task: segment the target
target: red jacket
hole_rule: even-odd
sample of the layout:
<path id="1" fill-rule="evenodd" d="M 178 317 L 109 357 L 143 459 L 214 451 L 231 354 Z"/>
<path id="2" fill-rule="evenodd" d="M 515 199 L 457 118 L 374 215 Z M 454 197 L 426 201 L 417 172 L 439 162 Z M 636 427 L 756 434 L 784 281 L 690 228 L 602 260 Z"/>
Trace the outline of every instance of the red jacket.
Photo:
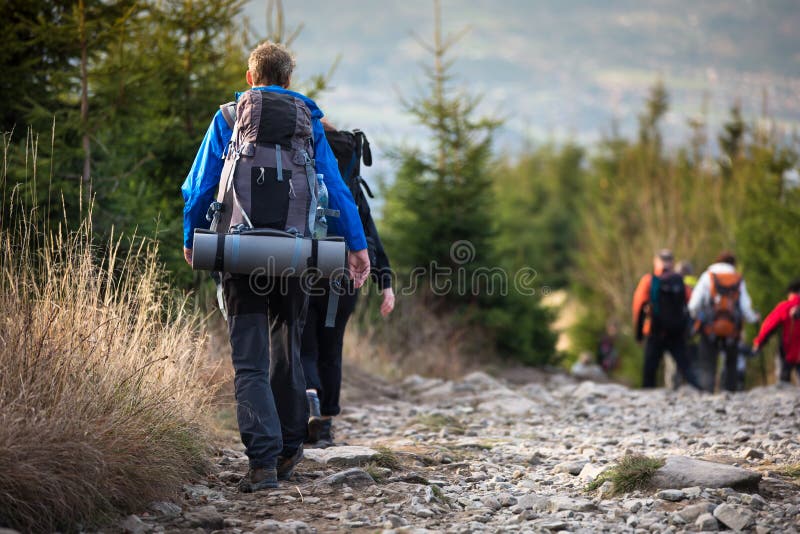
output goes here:
<path id="1" fill-rule="evenodd" d="M 784 357 L 787 363 L 796 364 L 800 363 L 800 318 L 792 318 L 793 312 L 796 316 L 800 307 L 800 295 L 795 295 L 777 305 L 764 320 L 758 335 L 753 343 L 756 348 L 760 347 L 777 327 L 782 327 L 782 348 Z"/>

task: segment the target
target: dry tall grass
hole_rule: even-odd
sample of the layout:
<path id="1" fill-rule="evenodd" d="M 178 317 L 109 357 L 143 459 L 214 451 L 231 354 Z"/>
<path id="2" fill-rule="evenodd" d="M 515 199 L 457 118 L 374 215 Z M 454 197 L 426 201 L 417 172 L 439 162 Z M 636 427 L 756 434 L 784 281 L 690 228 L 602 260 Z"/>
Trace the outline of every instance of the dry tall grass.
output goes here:
<path id="1" fill-rule="evenodd" d="M 171 495 L 185 478 L 204 471 L 207 444 L 198 417 L 209 394 L 200 377 L 203 334 L 198 319 L 186 310 L 184 303 L 171 297 L 152 245 L 141 241 L 122 256 L 121 239 L 113 239 L 98 249 L 88 221 L 76 232 L 38 231 L 29 220 L 21 220 L 15 228 L 0 228 L 0 524 L 25 531 L 74 530 L 121 512 L 139 509 L 151 501 Z"/>
<path id="2" fill-rule="evenodd" d="M 343 356 L 349 362 L 369 372 L 391 379 L 401 378 L 413 374 L 451 379 L 458 378 L 473 370 L 484 369 L 496 362 L 493 352 L 492 340 L 478 329 L 458 326 L 452 313 L 437 313 L 426 305 L 424 299 L 413 296 L 402 296 L 398 298 L 396 308 L 388 319 L 373 317 L 366 321 L 362 316 L 368 315 L 366 298 L 362 295 L 356 313 L 348 325 L 344 339 Z"/>

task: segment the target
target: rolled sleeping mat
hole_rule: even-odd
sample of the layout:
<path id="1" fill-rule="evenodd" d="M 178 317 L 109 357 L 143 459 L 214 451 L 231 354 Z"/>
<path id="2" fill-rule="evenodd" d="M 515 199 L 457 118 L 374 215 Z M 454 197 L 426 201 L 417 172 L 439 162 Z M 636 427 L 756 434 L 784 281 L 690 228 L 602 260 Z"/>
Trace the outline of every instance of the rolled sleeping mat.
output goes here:
<path id="1" fill-rule="evenodd" d="M 316 273 L 323 278 L 344 275 L 346 262 L 346 248 L 343 238 L 333 237 L 314 241 L 308 238 L 300 238 L 286 232 L 268 229 L 247 231 L 241 233 L 223 234 L 202 230 L 196 230 L 194 236 L 192 262 L 192 269 L 226 272 L 240 274 L 251 274 L 258 270 L 269 276 L 299 276 L 310 267 L 316 267 Z M 316 261 L 308 262 L 314 255 L 316 247 Z"/>

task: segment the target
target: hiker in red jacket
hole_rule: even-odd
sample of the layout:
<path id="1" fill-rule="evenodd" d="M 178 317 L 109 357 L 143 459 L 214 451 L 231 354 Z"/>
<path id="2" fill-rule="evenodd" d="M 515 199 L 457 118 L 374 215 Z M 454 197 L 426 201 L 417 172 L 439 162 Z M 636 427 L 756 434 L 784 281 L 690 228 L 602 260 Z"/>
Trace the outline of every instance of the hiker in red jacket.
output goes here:
<path id="1" fill-rule="evenodd" d="M 769 337 L 777 328 L 782 327 L 780 350 L 781 359 L 780 368 L 780 382 L 791 382 L 791 373 L 793 369 L 797 371 L 800 379 L 800 278 L 790 284 L 788 288 L 788 296 L 787 300 L 780 302 L 769 314 L 763 322 L 758 335 L 753 342 L 753 349 L 757 351 L 764 345 Z"/>

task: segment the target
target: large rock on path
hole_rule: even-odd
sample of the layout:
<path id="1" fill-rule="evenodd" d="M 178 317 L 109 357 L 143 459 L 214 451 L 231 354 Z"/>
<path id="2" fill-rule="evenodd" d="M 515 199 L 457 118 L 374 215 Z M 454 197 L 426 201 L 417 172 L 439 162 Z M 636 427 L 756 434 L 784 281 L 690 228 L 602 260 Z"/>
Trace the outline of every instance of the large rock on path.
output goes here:
<path id="1" fill-rule="evenodd" d="M 304 450 L 304 458 L 327 466 L 336 467 L 355 467 L 360 466 L 368 462 L 377 456 L 378 452 L 372 448 L 361 446 L 336 446 L 323 449 L 308 449 Z"/>
<path id="2" fill-rule="evenodd" d="M 741 490 L 756 489 L 761 478 L 761 474 L 741 468 L 682 456 L 671 456 L 666 459 L 665 465 L 656 471 L 652 480 L 653 487 L 664 489 L 680 489 L 692 486 L 696 486 L 708 488 L 721 488 L 728 487 Z"/>

